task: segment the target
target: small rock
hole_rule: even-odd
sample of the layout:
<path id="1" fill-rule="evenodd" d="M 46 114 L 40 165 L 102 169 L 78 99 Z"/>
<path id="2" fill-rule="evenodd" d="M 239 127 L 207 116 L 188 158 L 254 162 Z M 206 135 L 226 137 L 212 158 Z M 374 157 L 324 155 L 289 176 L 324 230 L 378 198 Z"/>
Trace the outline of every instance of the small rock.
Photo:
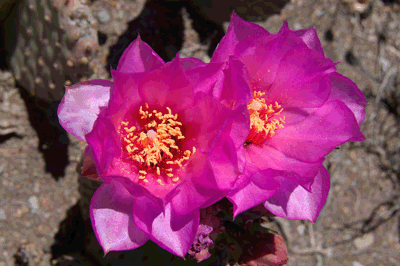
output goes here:
<path id="1" fill-rule="evenodd" d="M 29 199 L 29 203 L 31 210 L 32 213 L 34 213 L 39 209 L 39 205 L 38 198 L 35 196 L 31 196 Z"/>
<path id="2" fill-rule="evenodd" d="M 35 182 L 34 187 L 33 189 L 35 193 L 39 193 L 40 191 L 40 184 L 37 182 Z"/>
<path id="3" fill-rule="evenodd" d="M 6 220 L 6 215 L 3 209 L 0 209 L 0 221 L 2 221 Z"/>
<path id="4" fill-rule="evenodd" d="M 293 27 L 294 25 L 294 30 L 299 30 L 303 27 L 302 26 L 301 24 L 296 22 L 297 23 L 294 23 Z"/>
<path id="5" fill-rule="evenodd" d="M 103 9 L 99 11 L 97 15 L 98 19 L 100 22 L 101 23 L 107 23 L 110 19 L 111 18 L 109 14 L 106 10 Z"/>
<path id="6" fill-rule="evenodd" d="M 373 244 L 374 240 L 374 236 L 371 232 L 370 234 L 365 234 L 365 235 L 355 239 L 354 242 L 354 244 L 358 250 L 367 248 L 368 247 Z"/>
<path id="7" fill-rule="evenodd" d="M 306 226 L 302 224 L 297 227 L 297 231 L 302 237 L 304 235 L 306 227 L 304 227 Z"/>
<path id="8" fill-rule="evenodd" d="M 382 56 L 379 60 L 379 63 L 382 68 L 383 71 L 385 72 L 389 69 L 390 65 L 390 64 L 389 60 L 383 57 Z"/>
<path id="9" fill-rule="evenodd" d="M 320 17 L 325 13 L 323 10 L 317 10 L 316 14 L 319 18 Z"/>
<path id="10" fill-rule="evenodd" d="M 353 264 L 353 266 L 364 266 L 364 265 L 356 261 L 354 261 Z"/>

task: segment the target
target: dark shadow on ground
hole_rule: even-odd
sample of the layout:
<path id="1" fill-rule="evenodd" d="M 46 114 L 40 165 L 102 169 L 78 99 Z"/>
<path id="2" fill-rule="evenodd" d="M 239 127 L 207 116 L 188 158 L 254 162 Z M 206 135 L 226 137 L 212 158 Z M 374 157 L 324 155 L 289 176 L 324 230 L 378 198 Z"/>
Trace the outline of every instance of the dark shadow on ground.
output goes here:
<path id="1" fill-rule="evenodd" d="M 110 70 L 110 66 L 115 69 L 122 54 L 129 44 L 136 39 L 139 33 L 143 41 L 149 44 L 156 53 L 165 61 L 169 61 L 173 59 L 178 51 L 182 48 L 183 38 L 183 25 L 181 13 L 182 8 L 186 8 L 193 23 L 193 28 L 199 33 L 200 41 L 204 44 L 209 44 L 208 56 L 211 56 L 221 39 L 225 33 L 222 26 L 223 22 L 230 20 L 230 16 L 234 10 L 238 15 L 247 20 L 264 20 L 274 14 L 278 14 L 289 0 L 275 0 L 271 1 L 257 0 L 234 0 L 227 2 L 224 0 L 188 0 L 184 1 L 170 0 L 150 0 L 146 4 L 140 16 L 128 24 L 128 28 L 120 37 L 117 43 L 110 48 L 110 52 L 107 61 L 107 69 Z"/>
<path id="2" fill-rule="evenodd" d="M 178 51 L 181 49 L 183 41 L 183 25 L 182 18 L 179 12 L 182 6 L 182 3 L 168 3 L 164 1 L 153 1 L 148 2 L 141 13 L 139 17 L 129 23 L 127 29 L 119 38 L 117 43 L 110 48 L 110 52 L 107 61 L 107 69 L 110 70 L 110 66 L 114 69 L 116 69 L 119 59 L 124 51 L 133 40 L 140 34 L 141 39 L 151 46 L 164 61 L 169 61 L 173 59 Z"/>
<path id="3" fill-rule="evenodd" d="M 17 135 L 19 134 L 13 133 L 7 133 L 9 134 L 1 135 L 0 136 L 0 144 L 10 139 L 15 137 L 19 139 L 22 139 L 22 136 Z"/>
<path id="4" fill-rule="evenodd" d="M 54 102 L 50 103 L 33 96 L 30 96 L 24 89 L 19 87 L 22 99 L 23 99 L 27 108 L 31 125 L 37 133 L 39 140 L 39 151 L 43 154 L 46 165 L 46 172 L 51 173 L 52 177 L 56 180 L 65 175 L 65 169 L 69 163 L 68 154 L 68 150 L 69 140 L 67 134 L 58 121 L 57 110 L 59 102 Z"/>
<path id="5" fill-rule="evenodd" d="M 185 6 L 193 22 L 193 27 L 199 34 L 201 42 L 209 45 L 208 55 L 211 57 L 218 44 L 225 33 L 222 26 L 224 22 L 229 22 L 233 11 L 244 20 L 251 21 L 261 21 L 266 20 L 270 15 L 279 14 L 289 0 L 272 0 L 268 1 L 262 0 L 233 0 L 229 1 L 221 0 L 188 0 Z"/>

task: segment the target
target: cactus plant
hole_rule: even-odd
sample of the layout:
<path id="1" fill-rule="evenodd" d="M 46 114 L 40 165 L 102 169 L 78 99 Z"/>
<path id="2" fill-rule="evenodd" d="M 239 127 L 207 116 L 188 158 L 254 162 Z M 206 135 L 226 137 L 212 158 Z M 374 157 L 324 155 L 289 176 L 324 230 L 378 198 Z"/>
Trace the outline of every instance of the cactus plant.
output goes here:
<path id="1" fill-rule="evenodd" d="M 6 43 L 6 49 L 9 53 L 7 60 L 15 78 L 17 84 L 24 89 L 31 95 L 49 102 L 60 100 L 64 93 L 64 85 L 70 85 L 80 81 L 90 76 L 92 70 L 89 64 L 99 48 L 96 29 L 97 22 L 92 15 L 86 1 L 58 0 L 24 0 L 17 3 L 12 13 L 5 20 L 5 25 L 16 25 L 9 29 L 5 28 L 6 40 L 16 39 L 15 43 Z"/>

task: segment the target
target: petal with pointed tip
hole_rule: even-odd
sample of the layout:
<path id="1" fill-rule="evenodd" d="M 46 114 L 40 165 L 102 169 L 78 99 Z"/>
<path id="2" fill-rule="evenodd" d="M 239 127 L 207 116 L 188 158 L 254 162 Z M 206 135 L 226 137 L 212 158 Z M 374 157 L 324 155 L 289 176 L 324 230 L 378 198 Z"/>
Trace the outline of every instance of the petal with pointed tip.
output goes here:
<path id="1" fill-rule="evenodd" d="M 152 48 L 147 44 L 141 40 L 140 35 L 139 37 L 128 46 L 123 53 L 120 59 L 117 67 L 117 71 L 133 73 L 143 72 L 147 71 L 151 71 L 162 67 L 165 63 Z"/>
<path id="2" fill-rule="evenodd" d="M 266 36 L 270 33 L 262 27 L 254 23 L 248 22 L 242 19 L 234 12 L 233 12 L 231 16 L 231 21 L 226 35 L 222 39 L 214 52 L 212 57 L 211 62 L 223 62 L 228 60 L 229 56 L 234 54 L 235 46 L 242 40 L 249 36 L 255 36 L 262 35 Z"/>
<path id="3" fill-rule="evenodd" d="M 283 24 L 283 25 L 278 34 L 281 34 L 287 32 L 292 32 L 297 36 L 302 39 L 307 46 L 312 49 L 318 52 L 324 57 L 324 53 L 319 39 L 315 28 L 296 30 L 298 31 L 291 31 L 289 27 L 287 22 L 286 20 Z"/>

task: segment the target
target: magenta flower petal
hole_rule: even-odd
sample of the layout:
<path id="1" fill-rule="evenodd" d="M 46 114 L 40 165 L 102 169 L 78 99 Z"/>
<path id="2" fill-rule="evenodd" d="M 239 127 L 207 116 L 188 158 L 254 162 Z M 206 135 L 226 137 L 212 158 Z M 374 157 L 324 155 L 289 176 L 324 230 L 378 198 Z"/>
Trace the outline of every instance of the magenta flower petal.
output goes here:
<path id="1" fill-rule="evenodd" d="M 155 219 L 164 212 L 163 205 L 163 201 L 159 198 L 152 196 L 148 191 L 139 196 L 136 194 L 135 199 L 133 206 L 133 216 L 138 227 L 146 233 L 151 234 L 152 227 Z"/>
<path id="2" fill-rule="evenodd" d="M 309 190 L 320 167 L 324 159 L 321 158 L 315 162 L 306 162 L 292 158 L 272 147 L 267 145 L 250 145 L 246 150 L 247 160 L 259 169 L 267 170 L 268 169 L 272 169 L 282 171 L 281 174 L 282 175 Z M 263 179 L 259 180 L 255 179 L 253 180 L 258 186 L 262 187 Z"/>
<path id="3" fill-rule="evenodd" d="M 272 103 L 276 101 L 285 106 L 300 107 L 320 107 L 326 102 L 331 92 L 331 82 L 326 75 L 336 70 L 331 60 L 323 58 L 316 52 L 307 48 L 299 48 L 287 53 L 282 59 L 273 83 L 268 90 L 268 97 Z M 263 68 L 262 70 L 269 71 Z"/>
<path id="4" fill-rule="evenodd" d="M 138 38 L 130 44 L 126 50 L 123 53 L 120 59 L 117 67 L 117 71 L 132 73 L 151 71 L 157 69 L 161 67 L 165 64 L 164 62 L 152 48 L 147 44 L 141 40 L 139 35 Z"/>
<path id="5" fill-rule="evenodd" d="M 242 105 L 241 107 L 237 108 L 235 113 L 225 120 L 226 126 L 219 137 L 214 141 L 212 150 L 208 155 L 209 161 L 214 173 L 218 189 L 224 191 L 228 191 L 232 188 L 237 177 L 243 172 L 244 163 L 244 150 L 242 145 L 246 139 L 249 132 L 249 118 L 246 111 L 246 106 Z M 206 189 L 212 191 L 212 187 Z"/>
<path id="6" fill-rule="evenodd" d="M 228 28 L 227 34 L 223 37 L 219 44 L 214 52 L 211 62 L 223 62 L 228 60 L 229 56 L 234 54 L 234 50 L 236 46 L 239 42 L 247 37 L 252 36 L 265 35 L 269 35 L 268 31 L 267 31 L 262 27 L 256 24 L 245 21 L 238 16 L 233 12 L 231 16 L 231 22 Z"/>
<path id="7" fill-rule="evenodd" d="M 264 202 L 278 191 L 279 187 L 279 183 L 275 181 L 273 177 L 269 178 L 263 175 L 264 173 L 263 171 L 253 172 L 253 174 L 246 177 L 248 181 L 241 184 L 237 188 L 241 189 L 233 189 L 227 197 L 234 205 L 234 212 L 233 214 L 235 218 L 239 214 Z M 253 181 L 253 178 L 258 175 L 261 175 L 257 178 L 263 178 L 265 183 L 269 186 L 261 187 L 257 186 Z"/>
<path id="8" fill-rule="evenodd" d="M 102 176 L 106 175 L 106 171 L 110 171 L 110 167 L 115 159 L 121 157 L 121 146 L 119 143 L 119 137 L 115 131 L 109 129 L 114 128 L 113 124 L 107 119 L 100 117 L 98 117 L 95 123 L 94 128 L 90 133 L 86 135 L 86 139 L 91 148 L 92 154 L 97 171 L 101 177 Z M 104 149 L 105 146 L 108 149 Z"/>
<path id="9" fill-rule="evenodd" d="M 250 82 L 249 75 L 245 66 L 242 62 L 233 57 L 229 57 L 227 66 L 223 71 L 223 75 L 219 79 L 213 91 L 214 98 L 218 99 L 226 106 L 231 109 L 235 109 L 238 105 L 239 106 L 247 105 L 252 99 L 251 91 L 249 86 Z"/>
<path id="10" fill-rule="evenodd" d="M 90 179 L 97 181 L 102 181 L 97 172 L 92 153 L 90 147 L 91 146 L 86 146 L 84 151 L 83 158 L 82 172 L 81 175 Z"/>
<path id="11" fill-rule="evenodd" d="M 315 28 L 307 29 L 303 29 L 295 31 L 290 30 L 287 22 L 286 20 L 283 24 L 283 25 L 278 34 L 281 34 L 287 32 L 292 32 L 297 36 L 302 39 L 307 46 L 308 47 L 316 51 L 322 55 L 324 57 L 324 53 L 319 39 Z"/>
<path id="12" fill-rule="evenodd" d="M 196 93 L 201 91 L 207 94 L 211 95 L 215 84 L 222 75 L 223 75 L 222 70 L 224 67 L 224 63 L 210 63 L 196 66 L 191 68 L 186 71 L 186 74 L 190 80 L 193 87 L 196 88 Z"/>
<path id="13" fill-rule="evenodd" d="M 110 96 L 110 90 L 113 84 L 111 81 L 105 80 L 92 80 L 90 81 L 81 82 L 66 88 L 65 94 L 58 108 L 58 115 L 60 124 L 70 133 L 79 139 L 85 142 L 85 135 L 91 131 L 94 123 L 100 111 L 100 109 L 108 104 Z"/>
<path id="14" fill-rule="evenodd" d="M 159 214 L 154 220 L 150 228 L 143 224 L 141 219 L 137 219 L 137 212 L 134 212 L 134 218 L 135 222 L 139 227 L 143 228 L 147 235 L 149 235 L 150 239 L 156 243 L 161 247 L 174 254 L 183 258 L 190 248 L 194 240 L 199 224 L 199 219 L 200 219 L 198 211 L 188 214 L 189 218 L 186 218 L 187 224 L 178 230 L 174 232 L 171 228 L 171 224 L 174 218 L 171 215 L 171 205 L 169 204 L 164 207 L 164 212 Z"/>
<path id="15" fill-rule="evenodd" d="M 134 223 L 132 215 L 132 203 L 134 199 L 122 185 L 117 182 L 113 182 L 109 184 L 103 184 L 95 193 L 91 201 L 90 210 L 90 215 L 93 228 L 97 238 L 106 255 L 109 251 L 118 250 L 127 250 L 134 249 L 141 246 L 149 239 Z"/>
<path id="16" fill-rule="evenodd" d="M 192 125 L 189 129 L 188 127 L 186 133 L 189 139 L 196 139 L 197 144 L 199 148 L 202 152 L 208 152 L 215 138 L 226 125 L 225 123 L 230 116 L 235 113 L 211 97 L 207 95 L 202 92 L 198 92 L 195 97 L 196 105 L 195 107 L 187 110 L 183 115 L 183 120 Z M 214 119 L 209 119 L 212 117 Z"/>
<path id="17" fill-rule="evenodd" d="M 365 97 L 354 82 L 340 74 L 334 73 L 329 76 L 332 83 L 332 92 L 328 100 L 329 101 L 339 100 L 345 103 L 348 108 L 352 111 L 359 125 L 364 121 L 365 115 L 365 107 L 367 103 Z"/>
<path id="18" fill-rule="evenodd" d="M 264 204 L 265 207 L 274 214 L 281 217 L 292 219 L 310 220 L 311 222 L 315 222 L 326 201 L 329 192 L 330 184 L 330 180 L 328 172 L 322 165 L 311 188 L 311 193 L 307 191 L 303 188 L 288 180 L 281 183 L 280 191 L 268 199 Z"/>
<path id="19" fill-rule="evenodd" d="M 274 81 L 282 59 L 285 55 L 293 50 L 306 47 L 303 41 L 293 34 L 289 33 L 281 35 L 268 35 L 250 39 L 248 38 L 239 43 L 236 47 L 234 55 L 238 57 L 246 66 L 250 76 L 252 85 L 256 88 L 261 87 L 268 88 Z M 298 57 L 296 61 L 303 61 L 302 57 Z M 257 81 L 255 85 L 252 84 Z"/>
<path id="20" fill-rule="evenodd" d="M 336 70 L 331 60 L 322 57 L 316 52 L 308 48 L 293 35 L 287 34 L 268 41 L 268 45 L 260 47 L 260 49 L 245 51 L 240 58 L 248 68 L 251 78 L 251 83 L 254 90 L 260 91 L 268 93 L 268 102 L 273 103 L 276 101 L 285 106 L 296 107 L 318 107 L 323 105 L 328 98 L 331 92 L 331 82 L 326 75 Z M 260 39 L 260 42 L 268 40 Z"/>
<path id="21" fill-rule="evenodd" d="M 183 70 L 187 70 L 193 67 L 204 65 L 207 65 L 204 62 L 199 59 L 195 58 L 181 58 L 180 61 L 181 66 Z"/>
<path id="22" fill-rule="evenodd" d="M 191 183 L 187 182 L 181 183 L 171 195 L 166 199 L 171 202 L 172 213 L 174 217 L 184 216 L 185 214 L 190 213 L 204 205 L 207 202 L 216 195 L 222 196 L 224 195 L 219 189 L 212 170 L 213 170 L 207 158 L 207 156 L 199 154 L 194 154 L 194 161 L 192 161 L 188 167 L 191 170 L 187 172 L 188 177 L 190 177 L 192 181 Z M 178 223 L 175 227 L 179 227 Z"/>
<path id="23" fill-rule="evenodd" d="M 301 122 L 290 125 L 280 130 L 270 139 L 266 141 L 266 144 L 275 148 L 290 157 L 309 162 L 316 162 L 331 152 L 336 147 L 348 141 L 363 141 L 365 138 L 359 129 L 358 124 L 352 112 L 344 103 L 337 101 L 331 101 L 315 111 L 308 117 Z"/>
<path id="24" fill-rule="evenodd" d="M 177 111 L 191 107 L 193 104 L 194 94 L 192 86 L 189 80 L 181 66 L 179 57 L 177 56 L 174 61 L 169 63 L 155 71 L 146 75 L 139 84 L 139 93 L 142 99 L 151 106 L 158 106 L 162 107 L 166 106 Z M 179 104 L 176 103 L 179 98 Z"/>
<path id="25" fill-rule="evenodd" d="M 141 80 L 145 75 L 144 73 L 125 73 L 113 70 L 111 72 L 115 86 L 111 90 L 111 96 L 114 101 L 110 101 L 107 110 L 107 114 L 113 114 L 119 109 L 120 109 L 125 101 L 129 102 L 129 106 L 135 107 L 143 102 L 139 95 L 138 90 L 138 85 Z"/>

